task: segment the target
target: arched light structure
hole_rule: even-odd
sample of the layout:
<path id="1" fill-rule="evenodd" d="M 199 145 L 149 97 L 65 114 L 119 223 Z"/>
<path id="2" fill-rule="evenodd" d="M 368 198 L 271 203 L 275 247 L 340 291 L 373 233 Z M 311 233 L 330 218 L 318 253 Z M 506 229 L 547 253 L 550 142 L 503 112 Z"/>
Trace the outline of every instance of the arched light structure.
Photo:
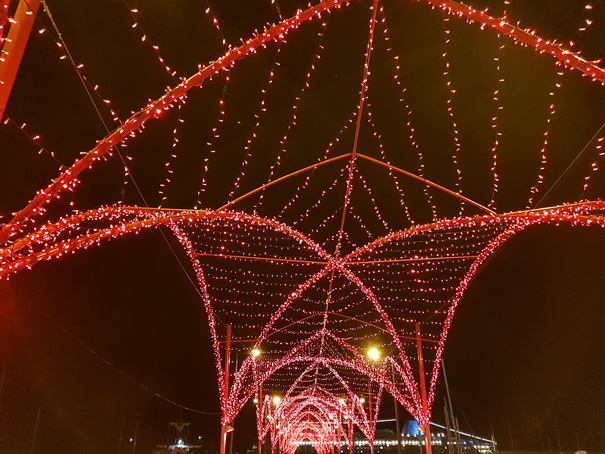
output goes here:
<path id="1" fill-rule="evenodd" d="M 229 200 L 209 209 L 170 209 L 130 207 L 119 204 L 58 216 L 44 216 L 47 204 L 78 187 L 81 173 L 113 153 L 114 148 L 140 133 L 148 120 L 159 118 L 186 99 L 188 91 L 234 68 L 239 60 L 249 58 L 272 42 L 280 42 L 301 25 L 355 2 L 348 0 L 325 0 L 267 28 L 215 60 L 130 117 L 60 175 L 3 225 L 0 235 L 0 278 L 116 238 L 158 228 L 169 228 L 188 256 L 208 318 L 218 382 L 223 427 L 229 425 L 249 400 L 256 399 L 259 443 L 269 435 L 272 444 L 287 454 L 293 454 L 300 443 L 307 440 L 319 454 L 327 454 L 343 443 L 353 446 L 353 427 L 357 427 L 372 444 L 382 392 L 392 394 L 421 425 L 429 424 L 443 350 L 457 306 L 469 284 L 485 262 L 514 235 L 534 225 L 605 226 L 605 201 L 584 201 L 547 208 L 497 213 L 492 204 L 480 204 L 457 188 L 450 188 L 426 177 L 421 153 L 417 171 L 393 164 L 387 159 L 370 105 L 371 59 L 378 30 L 387 36 L 386 24 L 379 30 L 381 7 L 377 0 L 371 1 L 371 17 L 357 106 L 343 130 L 351 127 L 352 145 L 345 153 L 335 156 L 331 149 L 341 140 L 339 135 L 330 142 L 324 157 L 276 177 L 280 154 L 267 182 Z M 516 43 L 553 56 L 562 66 L 578 71 L 595 81 L 605 83 L 605 70 L 553 41 L 543 40 L 534 33 L 452 0 L 420 0 L 433 7 L 509 37 Z M 322 172 L 335 182 L 315 193 L 308 191 L 313 201 L 292 224 L 279 217 L 292 205 L 289 201 L 279 214 L 259 215 L 259 202 L 251 209 L 240 208 L 298 178 L 305 178 L 291 198 L 296 201 L 310 186 L 311 175 Z M 358 168 L 367 166 L 393 184 L 401 203 L 394 208 L 409 220 L 407 228 L 389 229 L 372 191 L 376 190 Z M 403 199 L 409 195 L 401 186 L 401 179 L 412 180 L 413 188 L 425 194 L 434 221 L 416 223 Z M 364 201 L 384 229 L 379 233 L 348 209 L 356 198 Z M 231 325 L 245 357 L 237 373 L 229 371 L 227 336 L 231 343 Z M 439 217 L 432 198 L 439 196 L 458 203 L 460 216 Z M 313 209 L 319 213 L 317 222 L 304 224 Z M 341 189 L 345 196 L 329 198 L 334 187 Z M 361 140 L 363 126 L 369 128 L 371 139 Z M 409 136 L 415 148 L 414 130 L 408 118 Z M 422 323 L 422 340 L 414 329 Z M 453 157 L 459 179 L 458 156 Z M 229 336 L 221 322 L 229 322 Z M 420 355 L 429 367 L 420 367 Z M 333 204 L 322 211 L 322 204 Z"/>

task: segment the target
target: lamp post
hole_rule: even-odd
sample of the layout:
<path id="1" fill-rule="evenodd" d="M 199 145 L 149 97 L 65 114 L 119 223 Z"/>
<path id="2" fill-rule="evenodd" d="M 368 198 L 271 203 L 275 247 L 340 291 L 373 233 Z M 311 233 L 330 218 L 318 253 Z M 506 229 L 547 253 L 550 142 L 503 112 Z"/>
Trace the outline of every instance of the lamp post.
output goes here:
<path id="1" fill-rule="evenodd" d="M 229 393 L 230 361 L 231 349 L 231 331 L 232 325 L 227 323 L 226 328 L 225 355 L 224 375 L 223 390 L 223 395 L 226 400 Z M 228 433 L 232 431 L 233 428 L 221 422 L 220 454 L 226 454 L 227 439 Z"/>
<path id="2" fill-rule="evenodd" d="M 372 399 L 371 378 L 368 381 L 368 414 L 370 423 L 373 419 L 373 404 Z M 378 361 L 381 356 L 381 352 L 377 347 L 372 347 L 368 349 L 367 354 L 368 358 L 373 361 Z M 374 454 L 374 442 L 375 430 L 373 435 L 370 441 L 370 454 Z"/>
<path id="3" fill-rule="evenodd" d="M 220 342 L 225 344 L 225 359 L 224 368 L 223 395 L 227 398 L 229 394 L 229 388 L 231 369 L 231 346 L 232 342 L 238 342 L 242 343 L 249 342 L 257 342 L 257 339 L 238 339 L 232 340 L 232 324 L 226 324 L 226 331 L 225 340 Z M 234 430 L 233 425 L 226 425 L 221 423 L 220 454 L 227 454 L 227 442 L 228 434 Z M 261 355 L 261 350 L 257 348 L 254 348 L 249 352 L 254 359 Z M 229 449 L 229 454 L 232 452 L 232 437 Z M 259 440 L 259 454 L 261 454 L 261 444 Z M 236 361 L 236 373 L 237 371 L 238 364 Z M 260 392 L 262 398 L 262 384 Z"/>
<path id="4" fill-rule="evenodd" d="M 394 401 L 394 408 L 396 428 L 397 453 L 397 454 L 401 454 L 401 431 L 400 426 L 399 415 L 398 402 L 394 395 L 393 397 Z M 393 364 L 391 361 L 390 365 L 391 371 L 391 378 L 395 387 L 395 377 Z"/>
<path id="5" fill-rule="evenodd" d="M 264 399 L 263 392 L 263 387 L 262 382 L 259 386 L 258 400 L 257 400 L 256 404 L 260 406 L 261 410 L 260 413 L 260 417 L 263 418 L 262 409 L 264 407 L 262 407 Z M 259 436 L 258 443 L 258 454 L 262 454 L 263 441 Z M 259 414 L 257 408 L 257 419 Z"/>

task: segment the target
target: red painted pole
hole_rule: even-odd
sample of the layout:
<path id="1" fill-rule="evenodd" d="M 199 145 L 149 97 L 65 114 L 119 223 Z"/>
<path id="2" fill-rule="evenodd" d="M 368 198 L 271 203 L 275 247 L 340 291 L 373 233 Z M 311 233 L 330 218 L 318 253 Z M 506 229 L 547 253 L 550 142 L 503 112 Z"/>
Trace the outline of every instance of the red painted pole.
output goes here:
<path id="1" fill-rule="evenodd" d="M 260 414 L 260 418 L 264 418 L 263 409 L 263 404 L 264 400 L 263 393 L 263 387 L 262 382 L 259 387 L 258 401 L 257 405 L 259 405 L 261 409 Z M 259 435 L 258 444 L 258 454 L 262 454 L 262 450 L 263 440 Z M 261 422 L 264 423 L 264 420 Z"/>
<path id="2" fill-rule="evenodd" d="M 226 324 L 225 360 L 224 373 L 223 393 L 223 397 L 224 401 L 223 406 L 226 405 L 229 393 L 230 364 L 231 344 L 231 324 Z M 229 434 L 228 426 L 222 422 L 221 427 L 220 454 L 226 454 L 227 438 L 228 432 Z"/>
<path id="3" fill-rule="evenodd" d="M 430 431 L 430 424 L 428 420 L 428 404 L 426 384 L 423 356 L 421 335 L 420 324 L 416 322 L 415 326 L 418 356 L 419 378 L 421 395 L 423 416 L 427 417 L 426 423 L 423 427 L 425 440 L 425 450 L 426 454 L 432 454 L 432 449 Z"/>
<path id="4" fill-rule="evenodd" d="M 369 422 L 371 426 L 373 423 L 373 408 L 372 395 L 371 380 L 368 380 L 368 402 Z M 375 430 L 374 430 L 372 434 L 372 436 L 371 440 L 368 440 L 370 449 L 370 454 L 374 454 L 374 446 Z M 374 424 L 374 429 L 375 429 L 375 425 Z"/>

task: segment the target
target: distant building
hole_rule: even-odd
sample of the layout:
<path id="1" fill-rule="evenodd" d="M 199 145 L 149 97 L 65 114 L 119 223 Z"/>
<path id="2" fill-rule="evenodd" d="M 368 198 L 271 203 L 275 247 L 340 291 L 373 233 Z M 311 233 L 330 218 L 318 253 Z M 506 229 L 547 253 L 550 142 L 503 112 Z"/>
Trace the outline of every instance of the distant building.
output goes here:
<path id="1" fill-rule="evenodd" d="M 496 452 L 496 444 L 494 440 L 480 437 L 460 431 L 449 431 L 449 438 L 447 428 L 438 424 L 431 423 L 432 448 L 434 454 L 492 454 Z M 408 421 L 403 428 L 401 439 L 401 454 L 415 454 L 424 453 L 424 434 L 416 421 Z M 396 431 L 389 429 L 377 429 L 374 444 L 376 454 L 397 454 L 397 440 Z M 354 433 L 354 454 L 365 454 L 371 452 L 368 442 L 361 433 Z M 296 454 L 311 454 L 312 450 L 310 442 L 306 439 L 299 446 Z M 349 450 L 347 443 L 343 439 L 340 450 L 341 454 L 347 454 Z M 377 422 L 394 422 L 394 420 L 381 420 Z"/>

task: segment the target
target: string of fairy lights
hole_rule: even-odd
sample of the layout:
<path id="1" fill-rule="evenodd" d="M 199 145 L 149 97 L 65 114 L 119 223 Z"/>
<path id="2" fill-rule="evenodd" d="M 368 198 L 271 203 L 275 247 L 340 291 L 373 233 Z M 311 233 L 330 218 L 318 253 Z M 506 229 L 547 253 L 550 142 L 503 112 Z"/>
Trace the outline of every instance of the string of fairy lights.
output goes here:
<path id="1" fill-rule="evenodd" d="M 536 210 L 546 189 L 553 150 L 552 131 L 560 113 L 554 101 L 566 88 L 563 82 L 569 71 L 578 71 L 594 81 L 605 83 L 605 70 L 556 41 L 542 39 L 534 31 L 509 22 L 507 0 L 501 19 L 452 0 L 423 0 L 443 17 L 442 35 L 435 42 L 440 66 L 432 88 L 446 120 L 437 133 L 423 129 L 424 108 L 414 88 L 413 67 L 394 14 L 381 2 L 318 1 L 285 19 L 279 1 L 270 1 L 279 18 L 237 45 L 230 44 L 209 2 L 203 13 L 225 52 L 189 78 L 178 78 L 171 59 L 146 34 L 141 12 L 123 0 L 138 42 L 148 47 L 174 85 L 127 119 L 119 118 L 110 100 L 99 98 L 118 126 L 38 193 L 28 205 L 3 226 L 0 238 L 0 278 L 114 239 L 167 225 L 188 255 L 209 323 L 224 427 L 230 425 L 246 403 L 255 400 L 259 443 L 268 437 L 274 448 L 293 454 L 303 438 L 309 440 L 319 454 L 329 453 L 343 440 L 351 446 L 355 427 L 372 443 L 383 392 L 391 394 L 423 425 L 430 421 L 444 345 L 457 307 L 473 277 L 489 257 L 515 234 L 535 224 L 605 225 L 603 201 L 572 203 Z M 517 212 L 495 212 L 506 192 L 503 136 L 508 115 L 503 92 L 508 85 L 503 54 L 516 47 L 510 42 L 553 56 L 553 88 L 548 91 L 539 149 L 532 152 L 534 174 Z M 457 84 L 453 49 L 457 43 L 451 26 L 459 17 L 493 32 L 493 56 L 488 59 L 496 78 L 484 96 L 490 145 L 482 153 L 489 187 L 474 195 L 467 184 L 464 102 Z M 124 158 L 123 192 L 115 204 L 79 212 L 71 202 L 63 212 L 57 200 L 90 183 L 86 170 L 117 155 Z M 137 183 L 145 166 L 132 164 L 138 138 L 153 119 L 171 134 L 160 174 L 149 191 Z M 195 88 L 210 95 L 210 121 L 198 127 L 198 147 L 188 142 L 196 99 L 188 93 Z M 586 147 L 593 162 L 581 182 L 583 196 L 588 193 L 602 163 L 604 136 L 598 132 Z M 61 60 L 69 60 L 96 98 L 100 90 L 84 74 L 84 66 L 75 62 L 56 26 L 51 33 L 39 34 L 55 41 Z M 249 83 L 250 100 L 236 97 L 248 69 L 238 62 L 255 60 L 258 83 Z M 5 125 L 19 128 L 37 148 L 61 164 L 60 157 L 41 146 L 42 138 L 7 117 Z M 586 3 L 578 34 L 596 26 L 593 7 Z M 125 206 L 133 190 L 160 208 Z M 195 178 L 184 184 L 182 163 L 196 155 Z M 341 32 L 354 20 L 367 28 L 353 39 Z M 447 150 L 433 151 L 430 134 L 447 136 Z M 228 354 L 237 357 L 238 368 L 223 364 Z M 179 199 L 178 193 L 187 191 L 188 204 Z M 291 47 L 303 49 L 294 56 Z M 137 164 L 146 158 L 138 152 Z"/>

